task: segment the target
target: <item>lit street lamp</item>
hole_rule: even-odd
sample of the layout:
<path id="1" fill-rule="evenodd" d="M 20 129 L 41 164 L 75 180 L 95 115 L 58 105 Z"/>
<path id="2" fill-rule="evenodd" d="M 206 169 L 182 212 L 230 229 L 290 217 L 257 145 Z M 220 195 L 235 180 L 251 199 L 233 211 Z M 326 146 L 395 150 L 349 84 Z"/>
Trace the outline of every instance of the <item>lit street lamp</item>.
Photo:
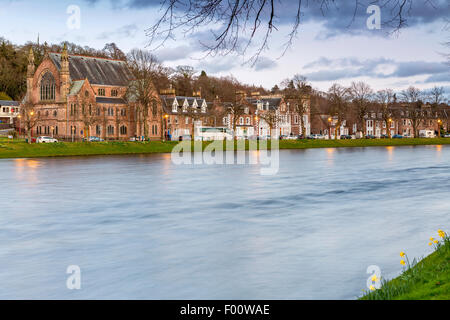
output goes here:
<path id="1" fill-rule="evenodd" d="M 442 120 L 440 119 L 438 119 L 438 136 L 440 139 L 441 135 L 441 130 Z"/>
<path id="2" fill-rule="evenodd" d="M 331 127 L 332 119 L 330 116 L 328 119 L 328 130 L 329 140 L 331 140 Z"/>

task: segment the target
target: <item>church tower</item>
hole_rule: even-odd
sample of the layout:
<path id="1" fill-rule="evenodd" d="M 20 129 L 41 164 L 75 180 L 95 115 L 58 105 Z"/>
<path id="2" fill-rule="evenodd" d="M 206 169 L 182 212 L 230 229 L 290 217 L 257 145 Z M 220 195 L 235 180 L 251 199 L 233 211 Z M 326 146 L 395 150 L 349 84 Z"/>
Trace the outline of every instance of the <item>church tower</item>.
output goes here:
<path id="1" fill-rule="evenodd" d="M 67 45 L 65 42 L 63 49 L 63 51 L 61 55 L 61 69 L 60 73 L 61 77 L 61 87 L 60 91 L 61 99 L 64 102 L 68 101 L 67 100 L 67 96 L 69 92 L 70 84 L 69 62 L 69 58 L 67 49 Z"/>
<path id="2" fill-rule="evenodd" d="M 33 80 L 35 72 L 35 62 L 34 55 L 32 47 L 30 47 L 30 49 L 28 57 L 27 78 L 27 97 L 28 101 L 31 97 L 31 94 L 33 86 Z"/>

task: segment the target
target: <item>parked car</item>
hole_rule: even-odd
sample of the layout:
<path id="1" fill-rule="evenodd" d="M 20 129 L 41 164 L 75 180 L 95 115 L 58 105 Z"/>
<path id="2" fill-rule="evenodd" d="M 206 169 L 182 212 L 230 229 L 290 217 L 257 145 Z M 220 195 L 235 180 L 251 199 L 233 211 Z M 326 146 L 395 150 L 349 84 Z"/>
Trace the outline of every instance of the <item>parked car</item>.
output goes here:
<path id="1" fill-rule="evenodd" d="M 105 140 L 99 137 L 93 136 L 90 137 L 88 137 L 87 140 L 89 142 L 102 142 Z"/>
<path id="2" fill-rule="evenodd" d="M 36 143 L 57 143 L 58 141 L 58 140 L 51 137 L 45 136 L 41 136 L 36 139 Z"/>
<path id="3" fill-rule="evenodd" d="M 280 135 L 279 138 L 279 140 L 287 140 L 288 136 L 284 135 Z"/>
<path id="4" fill-rule="evenodd" d="M 341 139 L 343 140 L 352 139 L 352 136 L 350 135 L 341 135 L 340 138 Z"/>
<path id="5" fill-rule="evenodd" d="M 387 139 L 390 137 L 386 134 L 381 134 L 380 137 L 382 139 Z"/>
<path id="6" fill-rule="evenodd" d="M 443 137 L 446 138 L 450 138 L 450 133 L 446 133 L 448 134 L 444 134 Z"/>
<path id="7" fill-rule="evenodd" d="M 182 135 L 181 137 L 180 135 L 180 140 L 178 141 L 191 141 L 192 139 L 190 135 Z"/>
<path id="8" fill-rule="evenodd" d="M 375 139 L 377 138 L 373 135 L 368 134 L 368 136 L 367 134 L 365 138 L 368 139 Z"/>
<path id="9" fill-rule="evenodd" d="M 391 137 L 394 139 L 401 139 L 404 137 L 402 135 L 396 134 L 395 135 Z"/>

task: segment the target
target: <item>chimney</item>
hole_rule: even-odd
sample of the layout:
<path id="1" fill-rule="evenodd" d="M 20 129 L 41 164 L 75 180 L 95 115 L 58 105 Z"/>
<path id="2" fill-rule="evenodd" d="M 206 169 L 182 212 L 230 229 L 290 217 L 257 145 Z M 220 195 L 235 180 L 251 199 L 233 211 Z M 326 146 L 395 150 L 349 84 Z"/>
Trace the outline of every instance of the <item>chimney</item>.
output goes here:
<path id="1" fill-rule="evenodd" d="M 169 89 L 162 89 L 160 92 L 161 95 L 174 97 L 176 96 L 176 92 L 174 88 L 173 90 L 172 84 L 170 84 Z"/>

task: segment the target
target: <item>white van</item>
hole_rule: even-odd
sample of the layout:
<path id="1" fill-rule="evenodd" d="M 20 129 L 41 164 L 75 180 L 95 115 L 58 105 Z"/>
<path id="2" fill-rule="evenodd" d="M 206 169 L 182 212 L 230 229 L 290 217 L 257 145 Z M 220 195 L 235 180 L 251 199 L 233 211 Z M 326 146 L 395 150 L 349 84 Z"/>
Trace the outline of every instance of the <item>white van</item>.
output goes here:
<path id="1" fill-rule="evenodd" d="M 435 138 L 436 136 L 434 131 L 432 130 L 420 130 L 419 133 L 419 137 L 424 138 Z"/>

